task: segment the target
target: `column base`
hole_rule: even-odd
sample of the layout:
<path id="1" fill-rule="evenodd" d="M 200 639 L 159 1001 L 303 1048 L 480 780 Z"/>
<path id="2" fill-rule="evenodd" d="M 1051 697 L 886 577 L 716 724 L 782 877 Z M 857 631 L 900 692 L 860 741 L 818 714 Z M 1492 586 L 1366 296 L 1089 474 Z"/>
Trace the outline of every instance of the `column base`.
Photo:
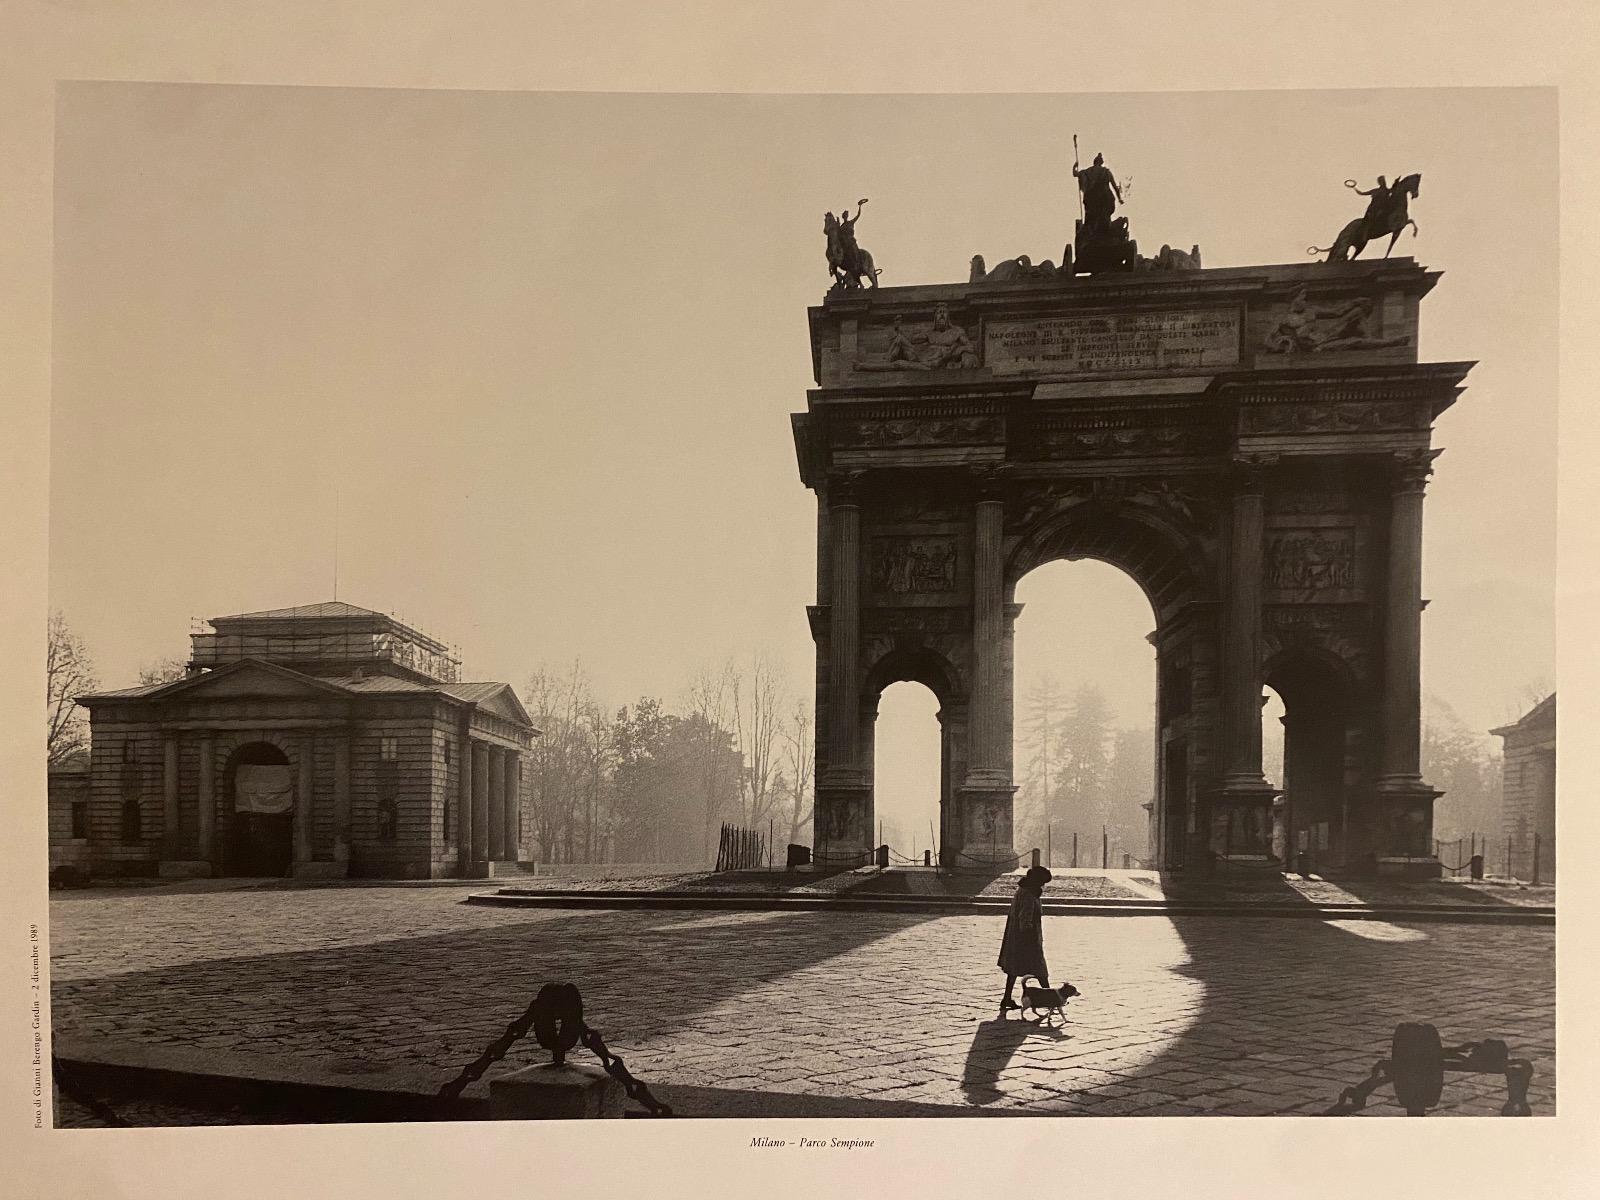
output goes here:
<path id="1" fill-rule="evenodd" d="M 941 848 L 941 862 L 953 869 L 987 870 L 997 868 L 1009 871 L 1018 865 L 1013 842 L 1013 805 L 1016 788 L 1006 776 L 988 778 L 974 772 L 957 792 L 958 818 L 947 825 L 960 835 L 960 844 Z"/>
<path id="2" fill-rule="evenodd" d="M 872 786 L 857 777 L 853 779 L 841 772 L 818 784 L 815 790 L 815 811 L 813 827 L 813 862 L 819 867 L 844 868 L 869 865 L 874 861 L 874 831 L 871 818 Z"/>
<path id="3" fill-rule="evenodd" d="M 1437 861 L 1432 853 L 1433 803 L 1443 793 L 1423 782 L 1420 777 L 1407 775 L 1380 777 L 1374 789 L 1376 858 L 1379 875 L 1401 874 L 1394 865 L 1409 860 L 1419 863 L 1434 862 L 1437 875 Z"/>
<path id="4" fill-rule="evenodd" d="M 494 875 L 494 864 L 487 860 L 475 860 L 462 865 L 457 876 L 464 879 L 492 879 Z"/>
<path id="5" fill-rule="evenodd" d="M 1207 847 L 1220 866 L 1223 860 L 1242 862 L 1266 860 L 1275 865 L 1279 862 L 1271 853 L 1272 805 L 1279 791 L 1259 776 L 1240 775 L 1227 778 L 1207 796 L 1209 811 L 1209 827 L 1207 831 Z"/>

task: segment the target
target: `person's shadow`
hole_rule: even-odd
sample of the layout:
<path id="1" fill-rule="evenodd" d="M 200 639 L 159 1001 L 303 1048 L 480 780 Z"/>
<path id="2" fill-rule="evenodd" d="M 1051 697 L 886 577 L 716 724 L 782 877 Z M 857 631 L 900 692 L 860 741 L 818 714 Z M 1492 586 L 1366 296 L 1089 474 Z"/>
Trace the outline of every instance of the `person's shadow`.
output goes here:
<path id="1" fill-rule="evenodd" d="M 961 1089 L 968 1102 L 975 1105 L 986 1105 L 1002 1098 L 1003 1093 L 997 1085 L 1000 1078 L 1017 1049 L 1031 1037 L 1058 1041 L 1070 1039 L 1070 1035 L 1065 1029 L 1034 1020 L 1002 1016 L 979 1023 L 963 1069 Z"/>

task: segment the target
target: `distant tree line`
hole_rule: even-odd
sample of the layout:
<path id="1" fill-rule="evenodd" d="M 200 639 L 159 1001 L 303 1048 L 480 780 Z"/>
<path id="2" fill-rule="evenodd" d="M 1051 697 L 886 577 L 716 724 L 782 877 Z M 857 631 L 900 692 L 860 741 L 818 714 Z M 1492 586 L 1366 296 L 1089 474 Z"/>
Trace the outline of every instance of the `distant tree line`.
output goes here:
<path id="1" fill-rule="evenodd" d="M 599 702 L 581 665 L 535 671 L 523 692 L 533 723 L 541 730 L 525 765 L 535 854 L 544 862 L 644 862 L 709 863 L 715 858 L 719 828 L 725 822 L 771 834 L 779 854 L 785 841 L 809 844 L 812 809 L 812 718 L 809 705 L 791 696 L 771 664 L 758 654 L 743 665 L 730 662 L 695 676 L 676 705 L 649 695 L 612 712 Z"/>

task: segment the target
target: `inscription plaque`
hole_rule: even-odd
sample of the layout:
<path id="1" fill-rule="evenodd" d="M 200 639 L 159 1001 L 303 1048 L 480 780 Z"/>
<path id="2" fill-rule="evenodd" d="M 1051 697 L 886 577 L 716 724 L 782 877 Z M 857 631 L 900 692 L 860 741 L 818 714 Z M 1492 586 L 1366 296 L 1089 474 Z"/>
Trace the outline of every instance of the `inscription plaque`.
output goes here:
<path id="1" fill-rule="evenodd" d="M 995 375 L 1080 373 L 1110 371 L 1227 367 L 1239 362 L 1240 313 L 1234 308 L 1071 316 L 1026 320 L 992 320 L 985 327 L 985 363 Z"/>

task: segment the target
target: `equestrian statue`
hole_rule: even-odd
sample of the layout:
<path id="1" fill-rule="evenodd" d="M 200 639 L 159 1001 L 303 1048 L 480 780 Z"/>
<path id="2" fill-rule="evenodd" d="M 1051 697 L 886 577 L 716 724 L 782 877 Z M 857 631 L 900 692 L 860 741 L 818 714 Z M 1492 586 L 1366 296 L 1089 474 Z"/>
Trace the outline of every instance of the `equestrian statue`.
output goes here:
<path id="1" fill-rule="evenodd" d="M 1409 226 L 1414 238 L 1418 231 L 1417 223 L 1408 216 L 1408 200 L 1418 197 L 1420 187 L 1420 172 L 1399 179 L 1390 186 L 1380 174 L 1373 189 L 1361 190 L 1354 179 L 1345 180 L 1345 186 L 1368 199 L 1368 207 L 1364 214 L 1348 223 L 1341 231 L 1332 246 L 1327 248 L 1308 247 L 1307 254 L 1327 254 L 1327 262 L 1344 262 L 1358 256 L 1370 241 L 1389 235 L 1389 242 L 1383 257 L 1388 257 L 1401 233 Z"/>
<path id="2" fill-rule="evenodd" d="M 870 280 L 870 287 L 877 288 L 880 270 L 876 268 L 870 252 L 859 246 L 855 237 L 854 227 L 867 201 L 863 197 L 858 203 L 857 212 L 853 218 L 846 207 L 839 218 L 831 212 L 825 213 L 824 230 L 827 241 L 827 260 L 829 272 L 834 281 L 831 290 L 860 289 L 863 279 Z"/>

